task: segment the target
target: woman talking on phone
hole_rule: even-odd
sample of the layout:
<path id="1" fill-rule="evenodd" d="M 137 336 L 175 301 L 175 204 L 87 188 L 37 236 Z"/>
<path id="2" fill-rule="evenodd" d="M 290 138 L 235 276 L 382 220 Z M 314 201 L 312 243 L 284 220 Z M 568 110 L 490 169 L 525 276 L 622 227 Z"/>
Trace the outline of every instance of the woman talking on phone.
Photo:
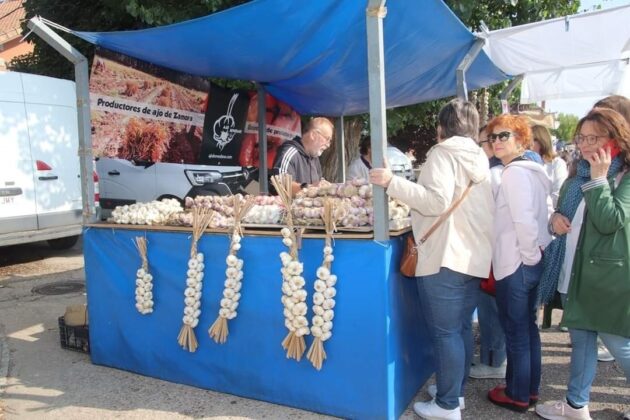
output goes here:
<path id="1" fill-rule="evenodd" d="M 549 254 L 545 256 L 546 270 L 558 267 L 558 287 L 564 302 L 563 325 L 569 328 L 572 346 L 569 383 L 565 401 L 552 401 L 536 406 L 536 413 L 545 419 L 590 419 L 588 407 L 591 386 L 595 376 L 597 361 L 597 336 L 599 335 L 626 375 L 626 379 L 630 384 L 630 267 L 628 263 L 630 247 L 630 177 L 627 173 L 630 162 L 630 126 L 620 114 L 610 109 L 593 108 L 578 124 L 574 141 L 583 156 L 577 167 L 577 175 L 567 179 L 560 193 L 558 209 L 552 216 L 549 223 L 550 231 L 557 237 L 548 248 Z"/>

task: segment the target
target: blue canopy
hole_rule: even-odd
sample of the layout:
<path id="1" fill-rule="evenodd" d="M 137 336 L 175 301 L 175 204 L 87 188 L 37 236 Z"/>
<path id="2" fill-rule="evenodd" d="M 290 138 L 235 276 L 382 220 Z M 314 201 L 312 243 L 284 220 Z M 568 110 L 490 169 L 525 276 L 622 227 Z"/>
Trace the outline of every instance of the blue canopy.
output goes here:
<path id="1" fill-rule="evenodd" d="M 335 116 L 359 114 L 369 112 L 366 27 L 366 0 L 318 0 L 314 1 L 254 0 L 246 4 L 204 17 L 172 25 L 142 30 L 114 32 L 72 32 L 86 41 L 155 64 L 195 75 L 255 81 L 263 84 L 268 92 L 289 104 L 302 114 Z M 386 96 L 388 108 L 419 103 L 456 94 L 456 68 L 475 41 L 474 37 L 441 0 L 390 0 L 387 4 L 388 13 L 384 20 Z M 506 75 L 497 69 L 482 50 L 467 72 L 468 89 L 485 87 L 506 79 Z"/>

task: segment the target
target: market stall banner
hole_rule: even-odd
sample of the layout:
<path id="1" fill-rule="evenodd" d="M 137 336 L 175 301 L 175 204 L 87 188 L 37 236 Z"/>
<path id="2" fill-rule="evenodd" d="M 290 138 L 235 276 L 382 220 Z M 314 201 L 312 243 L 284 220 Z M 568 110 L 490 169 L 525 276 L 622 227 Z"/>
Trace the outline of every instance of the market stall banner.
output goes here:
<path id="1" fill-rule="evenodd" d="M 205 120 L 201 158 L 201 163 L 212 165 L 247 166 L 259 167 L 258 120 L 258 94 L 252 91 L 248 92 L 223 89 L 212 84 Z M 301 135 L 301 119 L 299 114 L 289 106 L 266 93 L 265 100 L 266 113 L 265 118 L 267 137 L 267 165 L 271 168 L 279 146 L 285 141 Z"/>
<path id="2" fill-rule="evenodd" d="M 228 90 L 212 84 L 208 99 L 207 110 L 206 110 L 200 159 L 201 164 L 224 166 L 239 166 L 238 159 L 241 147 L 249 101 L 248 91 Z"/>
<path id="3" fill-rule="evenodd" d="M 287 104 L 266 93 L 265 98 L 266 115 L 265 116 L 267 139 L 267 167 L 271 169 L 278 149 L 282 142 L 292 139 L 296 136 L 301 136 L 301 119 L 299 114 Z M 245 126 L 239 162 L 240 166 L 252 166 L 259 167 L 258 122 L 258 94 L 252 91 L 247 116 L 247 121 Z"/>
<path id="4" fill-rule="evenodd" d="M 90 94 L 93 150 L 95 157 L 109 157 L 140 161 L 186 163 L 197 163 L 201 146 L 204 113 L 203 109 L 211 83 L 207 79 L 171 70 L 123 55 L 99 48 L 94 58 L 90 80 Z"/>

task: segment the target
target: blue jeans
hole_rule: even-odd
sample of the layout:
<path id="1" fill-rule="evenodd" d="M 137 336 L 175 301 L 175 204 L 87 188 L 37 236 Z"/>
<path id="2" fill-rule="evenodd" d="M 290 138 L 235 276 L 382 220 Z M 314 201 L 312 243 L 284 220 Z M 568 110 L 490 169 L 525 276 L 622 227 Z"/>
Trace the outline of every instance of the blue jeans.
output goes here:
<path id="1" fill-rule="evenodd" d="M 542 261 L 534 266 L 528 266 L 521 264 L 515 272 L 503 279 L 496 282 L 496 299 L 499 311 L 500 320 L 505 334 L 507 355 L 506 386 L 505 394 L 512 399 L 519 402 L 529 402 L 530 395 L 538 395 L 541 377 L 541 345 L 538 327 L 536 322 L 537 308 L 537 290 L 542 272 Z"/>
<path id="2" fill-rule="evenodd" d="M 416 278 L 417 282 L 422 310 L 427 323 L 436 361 L 436 371 L 437 389 L 436 402 L 442 409 L 456 409 L 459 405 L 459 397 L 464 395 L 465 382 L 469 372 L 472 359 L 472 315 L 477 304 L 480 280 L 469 275 L 458 273 L 446 268 L 441 268 L 438 274 Z"/>
<path id="3" fill-rule="evenodd" d="M 593 381 L 595 377 L 597 365 L 597 355 L 598 351 L 597 338 L 599 336 L 624 372 L 626 377 L 627 383 L 630 384 L 630 338 L 610 334 L 578 329 L 569 329 L 572 346 L 570 369 L 570 375 L 567 393 L 567 399 L 575 405 L 582 406 L 588 405 L 591 387 Z M 566 300 L 566 294 L 562 294 L 563 305 Z"/>
<path id="4" fill-rule="evenodd" d="M 479 293 L 478 309 L 478 320 L 480 332 L 480 363 L 492 367 L 499 367 L 506 361 L 505 336 L 499 320 L 498 309 L 495 297 L 483 292 Z"/>

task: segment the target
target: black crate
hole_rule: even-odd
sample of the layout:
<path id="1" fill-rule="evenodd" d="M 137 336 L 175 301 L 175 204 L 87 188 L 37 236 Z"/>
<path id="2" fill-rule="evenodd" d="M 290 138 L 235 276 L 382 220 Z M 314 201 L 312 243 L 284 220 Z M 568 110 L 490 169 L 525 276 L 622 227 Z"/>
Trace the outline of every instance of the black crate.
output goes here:
<path id="1" fill-rule="evenodd" d="M 89 344 L 89 331 L 88 326 L 66 326 L 64 316 L 58 317 L 59 328 L 61 347 L 65 349 L 86 353 L 90 353 Z"/>

